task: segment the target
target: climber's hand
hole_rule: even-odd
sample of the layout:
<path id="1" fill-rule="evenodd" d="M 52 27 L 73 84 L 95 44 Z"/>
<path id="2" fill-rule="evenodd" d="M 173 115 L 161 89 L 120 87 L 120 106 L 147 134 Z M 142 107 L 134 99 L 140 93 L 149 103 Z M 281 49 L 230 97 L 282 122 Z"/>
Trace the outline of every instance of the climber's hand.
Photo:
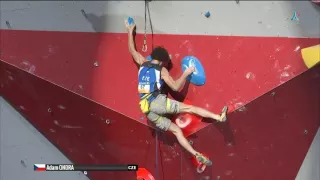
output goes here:
<path id="1" fill-rule="evenodd" d="M 194 71 L 195 73 L 195 67 L 193 66 L 191 66 L 185 70 L 185 74 L 186 72 L 188 76 L 189 75 L 193 73 Z"/>
<path id="2" fill-rule="evenodd" d="M 133 32 L 136 25 L 134 24 L 129 24 L 127 20 L 125 20 L 125 24 L 126 30 L 129 32 L 127 33 L 132 33 Z"/>

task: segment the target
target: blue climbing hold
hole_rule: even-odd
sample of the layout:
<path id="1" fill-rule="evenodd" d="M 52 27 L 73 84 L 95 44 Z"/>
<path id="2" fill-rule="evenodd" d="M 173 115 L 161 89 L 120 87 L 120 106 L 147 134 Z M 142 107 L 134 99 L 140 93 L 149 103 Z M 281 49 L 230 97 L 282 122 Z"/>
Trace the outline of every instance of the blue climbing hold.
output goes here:
<path id="1" fill-rule="evenodd" d="M 134 23 L 134 21 L 132 17 L 129 17 L 128 20 L 127 20 L 130 25 L 133 25 Z"/>
<path id="2" fill-rule="evenodd" d="M 211 15 L 209 11 L 205 13 L 205 17 L 209 18 Z"/>
<path id="3" fill-rule="evenodd" d="M 193 66 L 195 67 L 195 72 L 192 73 L 188 78 L 189 81 L 194 84 L 198 86 L 201 86 L 205 84 L 206 80 L 205 71 L 201 63 L 196 57 L 192 56 L 188 56 L 184 57 L 181 64 L 183 73 L 188 67 Z"/>
<path id="4" fill-rule="evenodd" d="M 151 55 L 150 55 L 146 57 L 146 59 L 151 61 L 152 59 Z"/>

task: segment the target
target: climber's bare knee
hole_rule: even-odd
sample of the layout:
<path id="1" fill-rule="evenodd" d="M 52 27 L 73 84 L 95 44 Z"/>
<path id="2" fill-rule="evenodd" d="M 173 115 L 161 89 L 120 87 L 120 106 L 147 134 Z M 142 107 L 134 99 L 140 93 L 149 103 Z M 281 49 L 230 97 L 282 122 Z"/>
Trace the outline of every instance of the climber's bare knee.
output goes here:
<path id="1" fill-rule="evenodd" d="M 182 131 L 175 123 L 171 123 L 168 130 L 172 132 L 175 136 L 178 136 L 183 135 Z"/>
<path id="2" fill-rule="evenodd" d="M 179 108 L 180 106 L 180 112 L 190 113 L 194 113 L 194 108 L 195 110 L 194 106 L 185 104 L 184 103 L 180 103 Z"/>

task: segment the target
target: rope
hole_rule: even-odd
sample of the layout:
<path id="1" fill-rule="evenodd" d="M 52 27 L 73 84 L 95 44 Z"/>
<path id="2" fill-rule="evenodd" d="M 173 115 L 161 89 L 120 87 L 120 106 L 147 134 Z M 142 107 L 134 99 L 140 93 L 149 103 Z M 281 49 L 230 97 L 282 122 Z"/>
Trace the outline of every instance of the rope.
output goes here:
<path id="1" fill-rule="evenodd" d="M 148 14 L 149 22 L 151 30 L 152 40 L 152 50 L 153 48 L 153 34 L 154 36 L 152 22 L 150 12 L 149 3 L 150 1 L 145 0 L 145 14 L 144 21 L 145 19 L 144 35 L 144 40 L 142 50 L 144 52 L 146 52 L 148 48 L 147 47 L 147 12 Z"/>
<path id="2" fill-rule="evenodd" d="M 153 41 L 154 33 L 152 23 L 150 12 L 149 3 L 147 3 L 147 7 L 149 19 L 149 22 L 151 31 L 152 41 L 152 50 L 154 48 Z M 149 2 L 151 2 L 150 0 Z"/>
<path id="3" fill-rule="evenodd" d="M 149 22 L 151 31 L 152 43 L 151 42 L 152 48 L 152 49 L 154 48 L 153 37 L 154 39 L 154 34 L 151 17 L 150 13 L 149 2 L 152 2 L 149 0 L 145 0 L 145 15 L 144 19 L 145 24 L 144 31 L 144 40 L 142 50 L 144 52 L 148 51 L 147 50 L 147 12 L 148 14 Z M 155 131 L 155 136 L 156 140 L 155 142 L 156 146 L 155 150 L 155 154 L 156 172 L 156 180 L 158 180 L 160 179 L 159 172 L 159 150 L 160 152 L 159 145 L 160 145 L 158 139 L 158 133 L 159 133 L 157 129 Z"/>

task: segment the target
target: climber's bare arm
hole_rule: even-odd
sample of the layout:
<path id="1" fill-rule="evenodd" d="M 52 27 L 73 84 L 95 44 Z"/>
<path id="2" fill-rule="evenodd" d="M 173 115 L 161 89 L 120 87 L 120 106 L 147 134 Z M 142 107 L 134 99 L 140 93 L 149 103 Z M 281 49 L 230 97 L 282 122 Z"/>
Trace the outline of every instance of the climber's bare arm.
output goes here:
<path id="1" fill-rule="evenodd" d="M 128 32 L 128 46 L 130 54 L 132 55 L 134 59 L 137 64 L 141 65 L 148 60 L 140 54 L 135 48 L 135 46 L 132 32 Z"/>
<path id="2" fill-rule="evenodd" d="M 173 79 L 170 75 L 168 71 L 164 66 L 161 71 L 161 77 L 170 88 L 175 91 L 179 91 L 180 89 L 184 84 L 187 78 L 194 70 L 194 68 L 193 67 L 188 69 L 182 73 L 182 75 L 176 80 Z"/>
<path id="3" fill-rule="evenodd" d="M 148 60 L 142 56 L 135 48 L 134 38 L 133 37 L 133 33 L 135 28 L 135 24 L 133 25 L 128 24 L 128 21 L 125 21 L 125 26 L 127 30 L 128 34 L 128 46 L 130 54 L 132 55 L 134 59 L 137 64 L 141 65 L 145 62 Z"/>

